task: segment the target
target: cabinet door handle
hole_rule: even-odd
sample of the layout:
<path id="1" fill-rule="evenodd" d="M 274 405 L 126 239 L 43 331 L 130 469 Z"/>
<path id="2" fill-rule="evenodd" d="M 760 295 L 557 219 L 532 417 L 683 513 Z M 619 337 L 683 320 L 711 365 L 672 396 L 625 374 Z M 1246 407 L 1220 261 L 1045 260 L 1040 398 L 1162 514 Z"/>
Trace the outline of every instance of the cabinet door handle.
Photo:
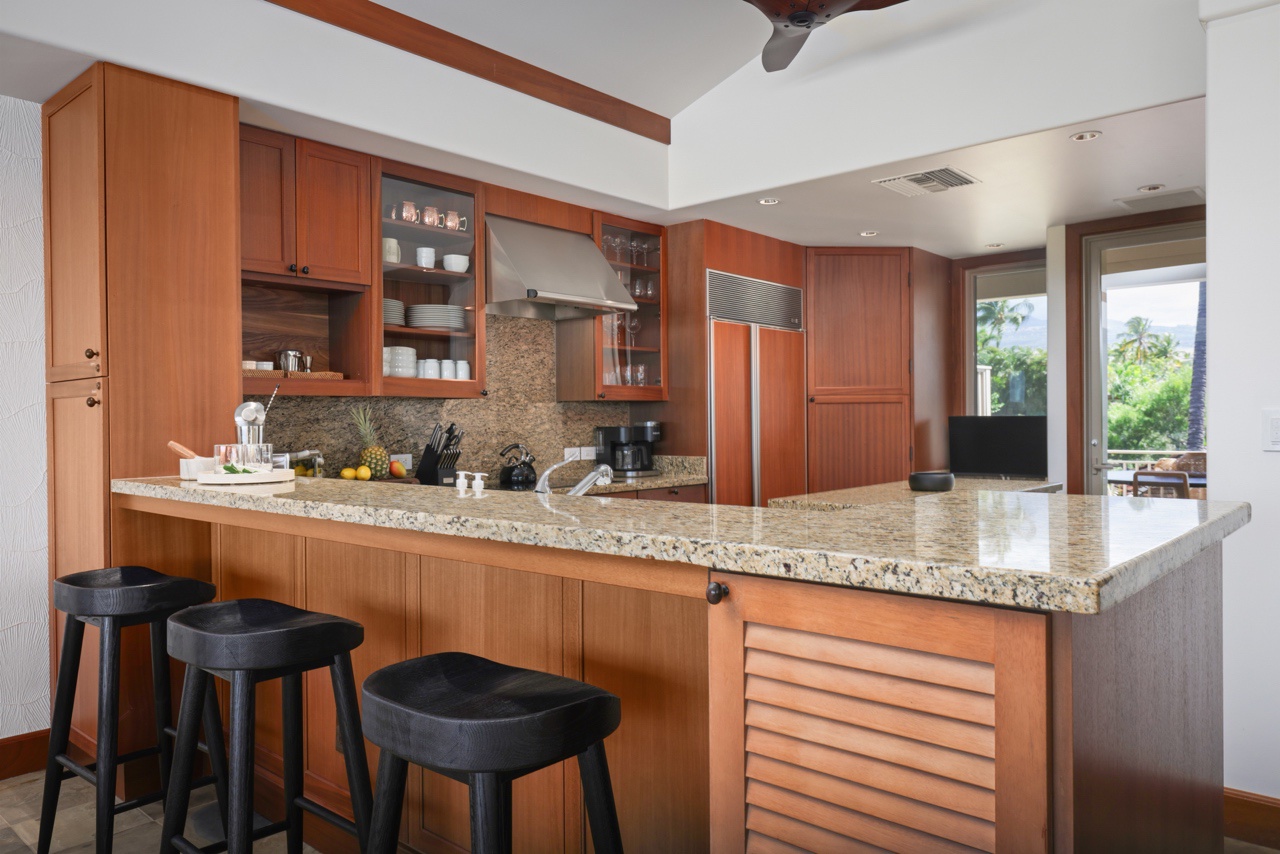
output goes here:
<path id="1" fill-rule="evenodd" d="M 668 490 L 668 493 L 672 495 L 678 495 L 679 493 L 679 489 L 673 488 L 672 488 Z"/>
<path id="2" fill-rule="evenodd" d="M 288 271 L 292 273 L 296 273 L 298 269 L 297 264 L 289 264 Z"/>
<path id="3" fill-rule="evenodd" d="M 601 399 L 606 399 L 606 393 L 602 392 L 598 394 L 598 398 Z"/>
<path id="4" fill-rule="evenodd" d="M 307 275 L 309 274 L 309 266 L 304 265 L 301 269 L 302 274 Z"/>
<path id="5" fill-rule="evenodd" d="M 808 402 L 813 403 L 817 402 L 815 397 L 808 397 Z"/>
<path id="6" fill-rule="evenodd" d="M 94 397 L 92 395 L 86 399 L 86 405 L 91 408 L 100 405 L 101 401 Z"/>
<path id="7" fill-rule="evenodd" d="M 729 589 L 728 585 L 721 583 L 712 581 L 708 585 L 706 592 L 706 597 L 708 602 L 713 605 L 719 604 L 723 599 L 728 597 L 729 593 Z"/>
<path id="8" fill-rule="evenodd" d="M 482 389 L 480 392 L 481 396 L 487 397 L 490 393 L 488 389 Z"/>
<path id="9" fill-rule="evenodd" d="M 91 348 L 86 348 L 84 354 L 86 359 L 93 359 L 99 356 L 99 352 Z"/>

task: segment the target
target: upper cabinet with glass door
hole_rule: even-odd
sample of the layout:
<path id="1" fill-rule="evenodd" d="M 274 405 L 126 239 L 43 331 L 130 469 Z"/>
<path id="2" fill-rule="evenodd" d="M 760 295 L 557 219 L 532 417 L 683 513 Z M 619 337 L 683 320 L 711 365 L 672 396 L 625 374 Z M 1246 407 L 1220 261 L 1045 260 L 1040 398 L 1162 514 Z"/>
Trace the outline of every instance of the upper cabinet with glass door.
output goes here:
<path id="1" fill-rule="evenodd" d="M 664 263 L 663 227 L 595 212 L 594 217 L 594 238 L 620 281 L 637 305 L 636 311 L 607 315 L 585 321 L 560 321 L 557 325 L 558 357 L 558 396 L 560 400 L 660 401 L 668 398 L 666 303 L 667 284 Z"/>
<path id="2" fill-rule="evenodd" d="M 478 219 L 477 183 L 405 164 L 383 162 L 380 186 L 381 262 L 382 275 L 379 302 L 382 343 L 380 393 L 384 395 L 453 398 L 480 397 L 484 388 L 484 324 L 482 220 Z"/>

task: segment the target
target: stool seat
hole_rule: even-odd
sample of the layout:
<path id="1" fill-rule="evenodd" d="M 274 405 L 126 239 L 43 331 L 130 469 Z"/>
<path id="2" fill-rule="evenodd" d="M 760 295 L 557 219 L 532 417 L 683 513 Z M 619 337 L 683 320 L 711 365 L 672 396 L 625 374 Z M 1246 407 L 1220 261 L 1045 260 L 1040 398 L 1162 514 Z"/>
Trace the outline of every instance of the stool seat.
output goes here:
<path id="1" fill-rule="evenodd" d="M 172 612 L 213 600 L 215 593 L 214 585 L 194 579 L 166 575 L 143 566 L 121 566 L 81 572 L 55 579 L 52 584 L 54 607 L 63 612 L 76 616 L 97 617 L 125 617 Z"/>
<path id="2" fill-rule="evenodd" d="M 218 671 L 282 669 L 325 660 L 349 652 L 363 643 L 364 629 L 359 623 L 331 615 L 308 611 L 275 601 L 259 599 L 245 599 L 214 603 L 188 608 L 170 617 L 168 624 L 168 643 L 170 656 L 206 670 Z"/>
<path id="3" fill-rule="evenodd" d="M 450 775 L 501 773 L 513 776 L 576 756 L 614 731 L 620 723 L 621 701 L 609 692 L 566 677 L 509 666 L 465 653 L 448 652 L 410 660 L 379 669 L 365 681 L 363 711 L 365 735 L 374 743 L 414 763 Z"/>

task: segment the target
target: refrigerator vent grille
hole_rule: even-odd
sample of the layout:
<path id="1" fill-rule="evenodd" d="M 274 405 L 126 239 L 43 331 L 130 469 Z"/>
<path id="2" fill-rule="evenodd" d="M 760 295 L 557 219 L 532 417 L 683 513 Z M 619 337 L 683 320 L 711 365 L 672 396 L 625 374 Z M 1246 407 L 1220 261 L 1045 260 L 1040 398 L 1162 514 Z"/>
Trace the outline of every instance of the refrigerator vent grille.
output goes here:
<path id="1" fill-rule="evenodd" d="M 708 316 L 715 319 L 757 324 L 784 329 L 803 330 L 803 302 L 801 289 L 756 279 L 729 274 L 714 270 L 707 270 Z"/>

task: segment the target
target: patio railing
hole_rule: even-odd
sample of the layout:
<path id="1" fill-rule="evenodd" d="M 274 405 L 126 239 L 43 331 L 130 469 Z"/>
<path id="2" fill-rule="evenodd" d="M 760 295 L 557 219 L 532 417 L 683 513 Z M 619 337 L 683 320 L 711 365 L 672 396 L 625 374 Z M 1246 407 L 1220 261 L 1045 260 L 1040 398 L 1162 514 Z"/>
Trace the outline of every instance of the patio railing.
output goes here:
<path id="1" fill-rule="evenodd" d="M 1133 471 L 1148 465 L 1162 458 L 1172 457 L 1176 458 L 1187 451 L 1184 450 L 1169 449 L 1163 450 L 1142 450 L 1108 449 L 1108 455 L 1107 462 L 1124 471 Z"/>

